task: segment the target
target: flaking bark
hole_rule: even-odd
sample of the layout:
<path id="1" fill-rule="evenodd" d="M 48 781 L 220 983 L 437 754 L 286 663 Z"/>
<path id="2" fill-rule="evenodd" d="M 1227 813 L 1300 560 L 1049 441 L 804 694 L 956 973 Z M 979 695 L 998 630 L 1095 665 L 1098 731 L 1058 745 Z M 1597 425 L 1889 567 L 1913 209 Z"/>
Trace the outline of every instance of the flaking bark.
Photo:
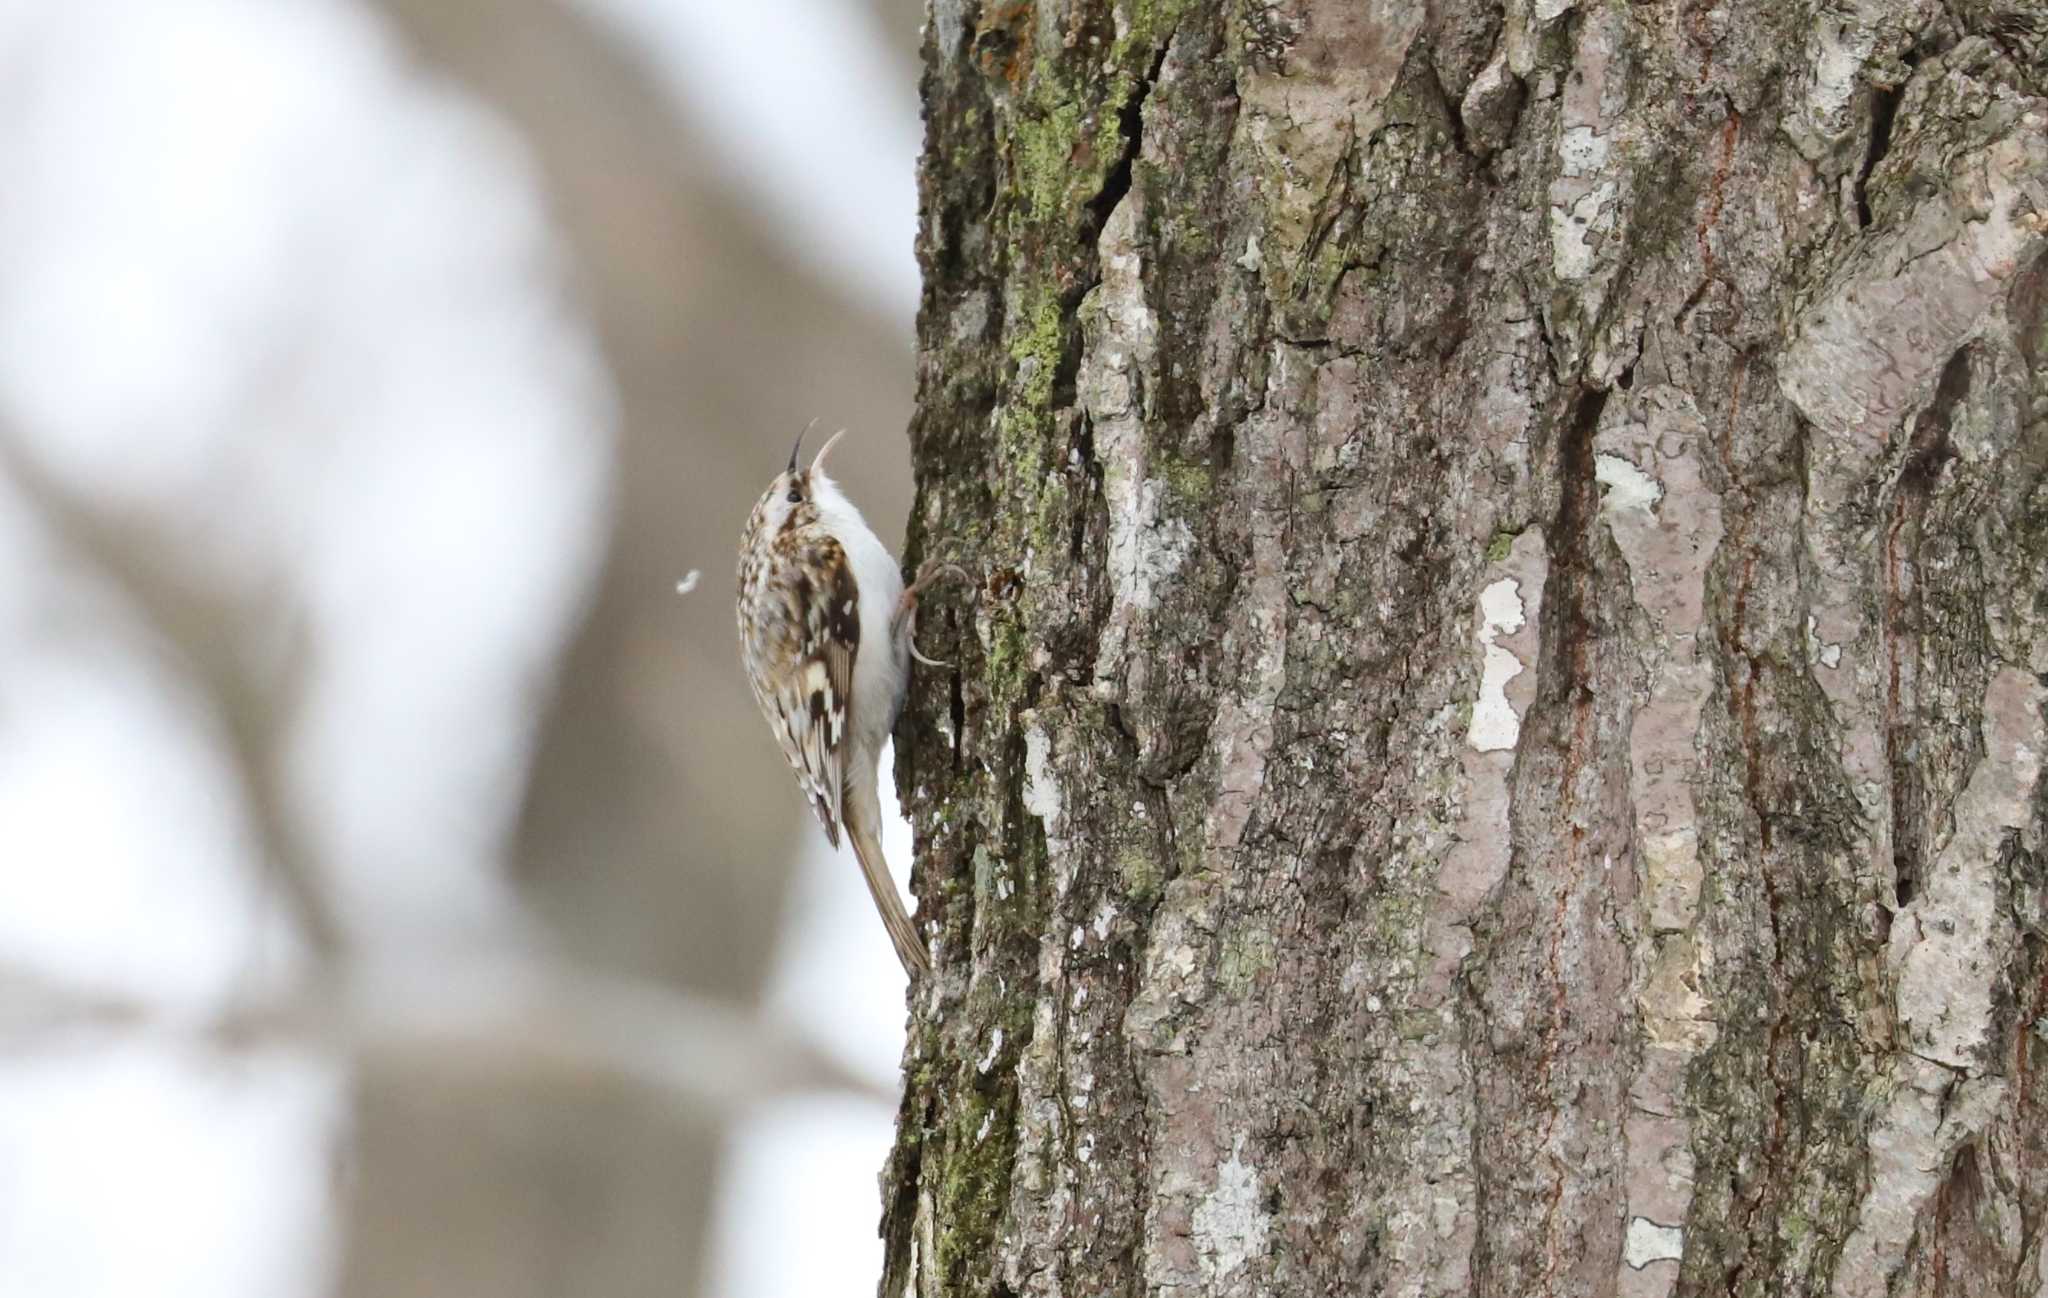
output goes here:
<path id="1" fill-rule="evenodd" d="M 971 562 L 981 589 L 928 601 L 920 637 L 952 670 L 921 674 L 899 740 L 898 780 L 918 833 L 917 889 L 939 972 L 915 999 L 898 1144 L 885 1179 L 886 1295 L 1615 1294 L 2038 1294 L 2048 1287 L 2048 858 L 2048 684 L 2048 123 L 2040 4 L 1253 3 L 932 1 L 925 32 L 921 351 L 910 555 Z"/>

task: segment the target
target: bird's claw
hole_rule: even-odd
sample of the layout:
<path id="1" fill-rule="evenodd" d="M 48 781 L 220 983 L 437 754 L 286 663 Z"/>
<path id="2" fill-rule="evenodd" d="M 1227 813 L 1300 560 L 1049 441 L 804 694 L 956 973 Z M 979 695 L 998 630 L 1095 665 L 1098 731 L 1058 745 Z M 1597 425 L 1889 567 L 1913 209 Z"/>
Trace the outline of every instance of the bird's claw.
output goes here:
<path id="1" fill-rule="evenodd" d="M 915 610 L 918 595 L 934 581 L 943 576 L 951 576 L 963 582 L 972 582 L 971 574 L 955 563 L 935 560 L 925 565 L 915 580 L 904 591 L 893 614 L 891 626 L 893 634 L 905 634 Z M 910 656 L 918 663 L 929 667 L 948 668 L 952 664 L 924 656 L 917 648 L 913 639 L 906 635 Z"/>

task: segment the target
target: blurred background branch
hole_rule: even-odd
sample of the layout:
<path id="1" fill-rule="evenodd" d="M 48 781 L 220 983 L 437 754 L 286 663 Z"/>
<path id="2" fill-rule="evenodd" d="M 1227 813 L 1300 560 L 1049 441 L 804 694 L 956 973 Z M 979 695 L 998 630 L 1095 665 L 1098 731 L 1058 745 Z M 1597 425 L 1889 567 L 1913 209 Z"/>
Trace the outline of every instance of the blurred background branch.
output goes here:
<path id="1" fill-rule="evenodd" d="M 176 1014 L 146 1000 L 59 986 L 31 972 L 0 967 L 0 1052 L 33 1048 L 55 1036 L 115 1032 L 155 1035 L 219 1050 L 307 1049 L 340 1063 L 388 1069 L 398 1074 L 506 1083 L 562 1083 L 635 1088 L 693 1121 L 728 1121 L 793 1095 L 831 1090 L 885 1104 L 895 1096 L 782 1024 L 654 984 L 617 980 L 541 960 L 503 958 L 407 966 L 387 961 L 308 979 L 291 989 L 237 999 L 207 1017 Z"/>
<path id="2" fill-rule="evenodd" d="M 274 884 L 296 932 L 317 959 L 333 959 L 342 939 L 311 851 L 293 822 L 282 780 L 282 756 L 306 671 L 308 642 L 303 623 L 283 592 L 271 592 L 260 611 L 234 591 L 201 589 L 193 577 L 175 572 L 177 556 L 144 528 L 126 526 L 92 509 L 47 473 L 11 432 L 0 432 L 0 466 L 58 541 L 128 601 L 165 654 L 209 705 L 247 801 L 267 879 Z M 282 636 L 261 637 L 253 628 L 264 623 L 284 625 Z"/>

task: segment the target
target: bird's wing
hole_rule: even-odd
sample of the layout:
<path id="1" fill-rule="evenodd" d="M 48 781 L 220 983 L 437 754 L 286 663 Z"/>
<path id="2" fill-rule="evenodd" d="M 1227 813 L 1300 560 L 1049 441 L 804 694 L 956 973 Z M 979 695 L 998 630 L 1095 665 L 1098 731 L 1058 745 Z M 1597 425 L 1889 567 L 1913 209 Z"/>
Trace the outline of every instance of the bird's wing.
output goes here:
<path id="1" fill-rule="evenodd" d="M 791 574 L 784 595 L 797 641 L 788 672 L 772 687 L 772 699 L 779 715 L 778 740 L 831 843 L 837 847 L 841 824 L 845 768 L 851 747 L 850 724 L 854 665 L 859 646 L 859 592 L 842 546 L 827 533 L 813 532 L 789 538 L 794 551 L 782 570 Z"/>

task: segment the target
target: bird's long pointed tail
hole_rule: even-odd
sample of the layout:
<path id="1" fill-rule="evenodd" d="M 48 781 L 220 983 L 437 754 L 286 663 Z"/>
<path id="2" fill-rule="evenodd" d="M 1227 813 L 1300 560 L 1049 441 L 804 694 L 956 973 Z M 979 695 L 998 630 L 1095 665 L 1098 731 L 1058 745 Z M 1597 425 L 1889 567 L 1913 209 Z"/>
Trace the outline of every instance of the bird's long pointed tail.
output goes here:
<path id="1" fill-rule="evenodd" d="M 924 944 L 904 906 L 883 854 L 881 843 L 871 826 L 878 816 L 857 815 L 847 817 L 845 827 L 869 889 L 901 962 L 913 981 L 930 972 L 930 963 Z"/>

